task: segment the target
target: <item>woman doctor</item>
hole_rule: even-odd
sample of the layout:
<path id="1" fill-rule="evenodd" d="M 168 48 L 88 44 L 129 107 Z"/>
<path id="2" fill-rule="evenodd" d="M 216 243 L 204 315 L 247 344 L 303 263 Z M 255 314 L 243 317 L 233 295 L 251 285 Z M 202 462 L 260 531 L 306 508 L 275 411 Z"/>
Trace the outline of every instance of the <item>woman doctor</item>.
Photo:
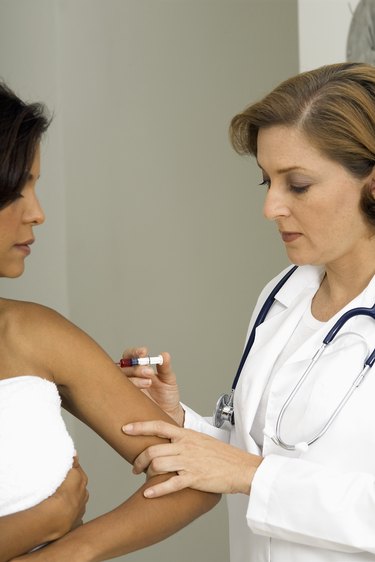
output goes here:
<path id="1" fill-rule="evenodd" d="M 153 445 L 140 454 L 134 465 L 136 474 L 147 468 L 149 474 L 177 471 L 177 475 L 162 483 L 150 486 L 143 494 L 153 498 L 187 487 L 229 494 L 231 562 L 322 562 L 375 561 L 375 369 L 370 368 L 361 385 L 352 386 L 375 345 L 375 321 L 370 316 L 356 315 L 345 324 L 317 362 L 301 381 L 324 338 L 343 313 L 357 307 L 373 307 L 375 297 L 375 68 L 364 64 L 346 63 L 327 66 L 296 76 L 284 82 L 262 100 L 250 106 L 231 121 L 231 138 L 236 151 L 256 157 L 265 191 L 264 214 L 278 229 L 290 261 L 298 266 L 285 282 L 285 271 L 272 280 L 261 293 L 250 323 L 249 334 L 265 301 L 280 280 L 284 281 L 262 323 L 256 327 L 254 342 L 245 362 L 234 393 L 234 426 L 227 420 L 220 429 L 180 403 L 175 377 L 167 362 L 157 377 L 146 368 L 128 369 L 125 373 L 184 428 L 159 421 L 136 422 L 123 427 L 127 435 L 156 435 L 170 439 L 170 444 Z M 126 355 L 144 354 L 146 349 L 129 350 Z"/>

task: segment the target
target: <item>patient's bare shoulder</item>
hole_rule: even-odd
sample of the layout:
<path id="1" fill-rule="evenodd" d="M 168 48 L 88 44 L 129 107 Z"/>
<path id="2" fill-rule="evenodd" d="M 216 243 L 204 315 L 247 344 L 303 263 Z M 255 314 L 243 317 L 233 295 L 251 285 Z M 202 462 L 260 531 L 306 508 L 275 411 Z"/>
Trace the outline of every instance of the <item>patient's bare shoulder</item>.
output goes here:
<path id="1" fill-rule="evenodd" d="M 2 343 L 2 351 L 0 359 L 0 378 L 33 374 L 53 381 L 57 362 L 62 360 L 68 349 L 71 358 L 78 351 L 77 347 L 81 338 L 90 338 L 58 312 L 50 308 L 36 303 L 6 299 L 0 299 L 0 336 Z"/>

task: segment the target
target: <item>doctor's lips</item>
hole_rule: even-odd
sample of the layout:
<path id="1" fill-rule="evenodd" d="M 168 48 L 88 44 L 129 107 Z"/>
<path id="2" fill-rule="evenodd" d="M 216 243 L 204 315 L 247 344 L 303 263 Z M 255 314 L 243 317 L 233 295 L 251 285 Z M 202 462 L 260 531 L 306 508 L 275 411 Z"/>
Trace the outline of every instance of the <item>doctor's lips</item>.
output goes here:
<path id="1" fill-rule="evenodd" d="M 293 242 L 294 241 L 301 236 L 301 233 L 295 232 L 280 231 L 280 235 L 281 235 L 283 241 L 287 243 L 289 242 Z"/>
<path id="2" fill-rule="evenodd" d="M 121 368 L 134 366 L 141 365 L 163 365 L 163 357 L 160 355 L 152 357 L 151 356 L 132 358 L 121 358 L 116 364 Z"/>

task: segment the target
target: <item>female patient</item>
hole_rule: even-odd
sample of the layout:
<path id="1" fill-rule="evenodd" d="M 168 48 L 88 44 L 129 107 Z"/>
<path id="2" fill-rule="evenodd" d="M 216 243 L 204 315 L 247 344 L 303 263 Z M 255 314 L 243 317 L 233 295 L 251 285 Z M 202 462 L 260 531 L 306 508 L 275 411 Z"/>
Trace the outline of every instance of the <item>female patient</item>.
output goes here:
<path id="1" fill-rule="evenodd" d="M 13 559 L 40 562 L 67 561 L 80 562 L 105 560 L 149 545 L 173 533 L 210 508 L 217 502 L 219 496 L 188 490 L 156 502 L 144 498 L 142 488 L 114 510 L 84 525 L 78 525 L 87 501 L 86 478 L 76 459 L 73 444 L 60 415 L 60 396 L 70 412 L 87 424 L 130 463 L 150 444 L 162 440 L 151 438 L 125 438 L 121 432 L 125 412 L 128 420 L 168 418 L 159 408 L 133 386 L 96 343 L 76 327 L 52 310 L 32 303 L 0 299 L 0 451 L 0 562 Z M 42 105 L 24 103 L 4 85 L 0 83 L 0 276 L 14 278 L 23 273 L 25 259 L 30 253 L 35 234 L 34 227 L 43 223 L 44 216 L 35 192 L 40 172 L 40 140 L 49 124 Z M 32 552 L 25 554 L 43 543 L 50 543 Z"/>

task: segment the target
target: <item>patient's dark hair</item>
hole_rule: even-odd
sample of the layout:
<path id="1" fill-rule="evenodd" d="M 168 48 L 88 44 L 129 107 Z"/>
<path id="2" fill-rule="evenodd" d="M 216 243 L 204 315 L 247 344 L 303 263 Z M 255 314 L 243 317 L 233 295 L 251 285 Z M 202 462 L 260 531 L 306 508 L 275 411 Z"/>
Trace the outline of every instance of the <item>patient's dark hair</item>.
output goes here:
<path id="1" fill-rule="evenodd" d="M 367 177 L 375 166 L 375 67 L 361 63 L 340 63 L 324 66 L 295 76 L 283 82 L 270 93 L 261 100 L 251 105 L 232 119 L 230 131 L 232 143 L 237 152 L 256 156 L 258 131 L 262 128 L 278 125 L 297 127 L 324 156 L 339 163 L 355 176 L 360 179 Z M 361 208 L 370 224 L 375 225 L 375 200 L 368 184 L 362 189 Z"/>
<path id="2" fill-rule="evenodd" d="M 45 106 L 40 103 L 24 103 L 5 83 L 0 81 L 0 209 L 18 198 L 26 182 L 39 143 L 50 122 Z"/>

